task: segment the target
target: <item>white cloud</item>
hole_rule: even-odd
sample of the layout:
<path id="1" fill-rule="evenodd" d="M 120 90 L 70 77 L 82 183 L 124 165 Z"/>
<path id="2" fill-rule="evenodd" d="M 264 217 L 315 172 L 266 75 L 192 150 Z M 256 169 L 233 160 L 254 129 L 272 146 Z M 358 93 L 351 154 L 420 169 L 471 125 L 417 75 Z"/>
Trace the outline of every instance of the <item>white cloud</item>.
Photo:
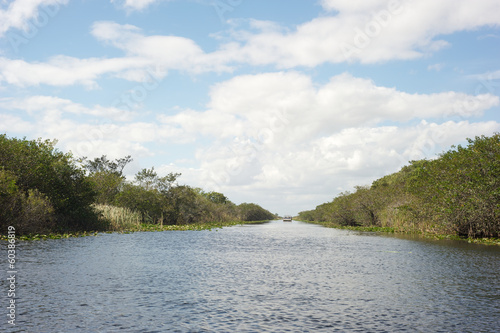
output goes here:
<path id="1" fill-rule="evenodd" d="M 402 1 L 391 1 L 391 2 L 376 0 L 366 0 L 362 2 L 351 1 L 339 0 L 321 0 L 320 2 L 324 9 L 331 11 L 335 10 L 336 11 L 351 13 L 360 12 L 364 12 L 368 10 L 372 11 L 381 9 L 389 6 L 394 7 L 398 7 Z"/>
<path id="2" fill-rule="evenodd" d="M 128 80 L 143 82 L 149 80 L 153 74 L 155 79 L 160 80 L 166 75 L 168 70 L 178 70 L 196 74 L 209 71 L 222 72 L 231 70 L 217 54 L 204 52 L 195 42 L 187 38 L 172 36 L 144 36 L 137 27 L 130 25 L 121 25 L 111 22 L 96 22 L 92 28 L 92 34 L 98 39 L 124 51 L 125 57 L 109 58 L 90 58 L 82 59 L 60 55 L 52 57 L 46 62 L 29 62 L 22 60 L 16 60 L 0 57 L 0 82 L 23 87 L 43 84 L 57 86 L 66 86 L 80 84 L 90 89 L 98 87 L 97 81 L 104 75 L 108 75 Z"/>
<path id="3" fill-rule="evenodd" d="M 93 34 L 132 54 L 149 58 L 166 57 L 166 62 L 194 64 L 204 69 L 211 66 L 220 69 L 230 63 L 249 63 L 255 65 L 273 64 L 280 68 L 292 68 L 298 66 L 314 67 L 323 63 L 337 63 L 357 61 L 364 63 L 372 63 L 397 59 L 412 59 L 436 52 L 451 45 L 448 41 L 436 37 L 485 26 L 500 26 L 500 18 L 496 14 L 500 9 L 500 4 L 495 0 L 482 0 L 471 6 L 468 0 L 453 1 L 449 0 L 443 1 L 424 0 L 420 1 L 376 0 L 357 2 L 346 0 L 322 0 L 321 4 L 330 14 L 298 25 L 294 31 L 290 31 L 273 22 L 250 19 L 234 19 L 228 22 L 233 26 L 230 42 L 221 45 L 219 50 L 211 54 L 206 54 L 192 41 L 184 38 L 171 36 L 142 36 L 137 28 L 132 26 L 120 26 L 114 23 L 106 22 L 96 23 Z M 124 6 L 135 9 L 142 9 L 156 1 L 152 0 L 140 1 L 127 1 Z M 167 50 L 178 48 L 187 50 L 177 58 Z M 249 30 L 233 28 L 248 23 Z M 155 49 L 152 44 L 160 46 Z"/>
<path id="4" fill-rule="evenodd" d="M 60 114 L 67 113 L 77 115 L 90 115 L 94 117 L 103 118 L 115 121 L 130 121 L 135 116 L 132 112 L 123 110 L 115 107 L 105 107 L 98 105 L 90 108 L 86 107 L 81 104 L 72 102 L 71 100 L 50 96 L 32 96 L 24 99 L 4 98 L 0 98 L 0 109 L 11 110 L 19 110 L 24 111 L 33 116 L 50 111 L 54 111 Z"/>
<path id="5" fill-rule="evenodd" d="M 445 67 L 445 65 L 441 63 L 437 63 L 437 64 L 430 65 L 426 68 L 430 71 L 434 71 L 439 72 Z"/>
<path id="6" fill-rule="evenodd" d="M 99 79 L 106 75 L 132 80 L 144 80 L 144 71 L 152 69 L 160 79 L 171 69 L 194 74 L 209 72 L 230 72 L 236 64 L 273 65 L 279 68 L 293 68 L 299 66 L 315 67 L 324 63 L 337 63 L 350 62 L 373 63 L 398 59 L 412 59 L 428 55 L 450 46 L 449 42 L 438 37 L 460 31 L 500 25 L 500 3 L 495 0 L 481 0 L 471 6 L 469 1 L 435 1 L 431 0 L 413 1 L 394 1 L 372 0 L 362 5 L 345 0 L 326 0 L 321 3 L 330 13 L 299 25 L 292 31 L 279 27 L 276 23 L 253 20 L 233 20 L 232 24 L 249 23 L 249 30 L 233 28 L 228 42 L 223 42 L 217 50 L 207 53 L 193 40 L 178 36 L 146 35 L 136 26 L 105 21 L 93 23 L 91 34 L 99 40 L 123 51 L 125 56 L 114 58 L 92 58 L 82 59 L 61 55 L 55 56 L 44 62 L 31 62 L 0 58 L 0 83 L 22 86 L 45 84 L 59 86 L 81 84 L 89 88 L 97 88 Z M 32 17 L 40 4 L 54 1 L 18 0 L 0 15 L 6 15 L 25 2 L 27 10 L 20 14 L 11 15 L 19 22 L 25 22 L 27 17 Z M 125 2 L 125 5 L 143 9 L 150 1 Z M 20 24 L 8 19 L 0 32 Z"/>
<path id="7" fill-rule="evenodd" d="M 206 53 L 192 40 L 187 38 L 175 36 L 146 36 L 142 34 L 139 28 L 131 25 L 121 25 L 113 22 L 105 21 L 93 23 L 91 32 L 97 39 L 110 44 L 124 51 L 128 57 L 136 59 L 141 59 L 145 64 L 161 68 L 182 70 L 194 73 L 199 73 L 209 71 L 226 71 L 231 69 L 225 65 L 224 59 L 220 58 L 215 54 Z"/>
<path id="8" fill-rule="evenodd" d="M 105 154 L 109 156 L 120 157 L 130 154 L 137 156 L 146 156 L 150 153 L 143 143 L 151 140 L 146 135 L 154 125 L 150 124 L 146 128 L 140 123 L 133 123 L 136 114 L 113 107 L 106 107 L 98 105 L 90 107 L 61 98 L 49 96 L 34 96 L 22 99 L 8 98 L 0 98 L 0 131 L 13 135 L 29 133 L 32 138 L 41 138 L 57 139 L 64 151 L 70 150 L 77 156 L 85 156 L 96 157 Z M 139 131 L 143 138 L 139 140 Z"/>
<path id="9" fill-rule="evenodd" d="M 160 2 L 162 0 L 111 0 L 112 3 L 119 2 L 125 9 L 130 10 L 142 10 L 154 3 Z"/>
<path id="10" fill-rule="evenodd" d="M 235 47 L 232 43 L 227 52 L 229 56 L 255 65 L 272 64 L 282 68 L 290 68 L 298 66 L 314 67 L 323 63 L 337 63 L 357 61 L 363 63 L 373 63 L 397 59 L 412 59 L 436 52 L 451 45 L 448 41 L 434 38 L 459 31 L 470 30 L 485 26 L 500 26 L 500 18 L 497 14 L 500 10 L 500 3 L 495 0 L 484 0 L 476 2 L 473 7 L 468 0 L 453 1 L 449 0 L 443 1 L 426 0 L 416 1 L 397 1 L 375 0 L 359 2 L 347 0 L 325 0 L 321 2 L 324 8 L 332 12 L 331 16 L 319 17 L 300 25 L 292 32 L 280 33 L 275 29 L 271 32 L 251 33 L 238 31 L 233 35 L 240 39 L 240 47 Z"/>
<path id="11" fill-rule="evenodd" d="M 362 185 L 397 169 L 409 160 L 431 157 L 468 137 L 500 131 L 500 123 L 495 121 L 471 122 L 489 108 L 500 106 L 500 97 L 491 94 L 469 95 L 450 91 L 436 94 L 410 94 L 396 89 L 376 85 L 373 81 L 355 77 L 346 73 L 334 76 L 325 84 L 317 84 L 307 75 L 293 71 L 238 76 L 212 86 L 206 111 L 182 110 L 176 114 L 159 116 L 156 121 L 137 121 L 133 114 L 122 114 L 116 108 L 99 106 L 88 107 L 62 98 L 47 96 L 34 96 L 22 99 L 0 98 L 0 130 L 13 134 L 17 131 L 24 134 L 28 128 L 34 137 L 57 138 L 63 150 L 71 150 L 75 155 L 93 157 L 105 154 L 112 159 L 130 154 L 137 159 L 153 155 L 150 144 L 182 144 L 195 141 L 198 149 L 193 157 L 193 165 L 168 166 L 172 172 L 187 172 L 190 185 L 223 192 L 234 200 L 259 201 L 265 192 L 270 201 L 265 207 L 279 207 L 286 198 L 305 202 L 295 210 L 311 209 L 313 205 L 329 200 L 334 195 L 355 185 Z M 30 120 L 26 120 L 20 111 L 26 112 Z M 268 195 L 271 190 L 276 191 L 276 196 Z M 303 194 L 303 188 L 308 188 L 309 194 Z"/>
<path id="12" fill-rule="evenodd" d="M 0 113 L 0 133 L 20 133 L 33 132 L 37 126 L 31 122 L 23 120 L 21 117 L 9 114 Z"/>
<path id="13" fill-rule="evenodd" d="M 118 25 L 107 22 L 96 24 L 97 29 L 105 31 L 111 29 L 113 33 L 104 38 L 132 54 L 155 58 L 160 55 L 175 63 L 183 62 L 185 56 L 190 64 L 197 64 L 205 69 L 211 66 L 220 70 L 231 63 L 247 63 L 255 65 L 273 64 L 279 68 L 292 68 L 298 66 L 307 66 L 312 67 L 325 63 L 339 63 L 355 61 L 363 63 L 373 63 L 397 59 L 412 59 L 434 53 L 451 45 L 448 41 L 435 38 L 459 31 L 470 30 L 485 26 L 500 26 L 500 18 L 496 14 L 500 9 L 500 4 L 495 0 L 480 0 L 472 6 L 468 0 L 453 1 L 449 0 L 441 1 L 426 0 L 416 1 L 392 0 L 374 0 L 359 2 L 347 0 L 324 0 L 320 3 L 330 13 L 299 25 L 292 31 L 284 28 L 273 22 L 250 19 L 234 19 L 227 22 L 232 26 L 229 42 L 222 44 L 216 52 L 206 54 L 190 40 L 171 36 L 157 36 L 143 37 L 135 27 Z M 178 58 L 168 59 L 171 54 L 167 51 L 177 45 L 182 46 L 187 52 Z M 143 8 L 148 2 L 139 1 L 138 7 Z M 248 29 L 236 27 L 248 24 Z M 152 43 L 159 45 L 158 49 L 151 47 Z M 132 36 L 141 36 L 141 42 Z"/>
<path id="14" fill-rule="evenodd" d="M 238 146 L 222 145 L 200 154 L 201 169 L 205 171 L 201 187 L 220 191 L 232 198 L 241 197 L 261 203 L 262 197 L 266 197 L 266 207 L 281 207 L 292 203 L 297 206 L 293 207 L 294 213 L 300 210 L 311 209 L 315 205 L 305 198 L 313 195 L 317 204 L 328 201 L 341 191 L 352 190 L 354 185 L 369 185 L 375 179 L 396 171 L 410 160 L 432 157 L 468 137 L 484 134 L 489 135 L 500 130 L 500 124 L 494 121 L 477 123 L 449 121 L 441 124 L 422 122 L 416 126 L 400 127 L 352 127 L 312 140 L 290 145 L 273 142 L 263 147 L 251 144 L 238 150 Z M 291 128 L 287 134 L 293 141 L 294 132 Z M 294 201 L 287 201 L 287 197 L 301 198 Z M 273 203 L 272 193 L 278 194 Z"/>
<path id="15" fill-rule="evenodd" d="M 299 143 L 303 140 L 351 127 L 366 126 L 376 126 L 385 121 L 405 123 L 415 119 L 432 119 L 441 120 L 451 117 L 467 118 L 481 115 L 483 111 L 499 104 L 499 97 L 489 94 L 473 96 L 462 93 L 448 92 L 433 94 L 410 94 L 391 88 L 377 86 L 370 80 L 358 78 L 346 73 L 332 77 L 329 82 L 321 86 L 314 84 L 309 76 L 295 72 L 279 72 L 254 75 L 242 75 L 213 86 L 210 93 L 209 109 L 203 113 L 190 110 L 168 117 L 163 117 L 162 121 L 182 129 L 182 135 L 187 139 L 201 134 L 222 140 L 243 137 L 263 141 L 267 137 L 278 138 L 285 137 L 288 130 L 294 133 L 293 138 L 286 139 L 287 142 Z"/>
<path id="16" fill-rule="evenodd" d="M 50 8 L 51 12 L 60 5 L 66 4 L 69 0 L 15 0 L 10 2 L 6 8 L 0 8 L 0 37 L 1 37 L 12 28 L 25 30 L 29 29 L 30 21 L 36 19 L 39 14 L 40 7 L 51 6 Z"/>
<path id="17" fill-rule="evenodd" d="M 240 76 L 213 86 L 210 95 L 211 99 L 206 111 L 200 112 L 189 110 L 183 111 L 174 116 L 162 117 L 162 124 L 178 129 L 177 140 L 203 137 L 211 139 L 210 145 L 197 151 L 202 188 L 219 190 L 235 198 L 240 193 L 263 193 L 272 189 L 291 197 L 299 196 L 303 188 L 311 188 L 326 199 L 340 190 L 347 190 L 354 185 L 362 185 L 397 169 L 409 160 L 432 157 L 469 137 L 482 134 L 491 134 L 500 129 L 499 122 L 469 122 L 471 118 L 480 116 L 484 110 L 500 105 L 500 100 L 497 96 L 486 94 L 476 96 L 453 92 L 434 94 L 409 94 L 396 89 L 378 86 L 372 81 L 343 74 L 335 76 L 326 84 L 318 85 L 305 75 L 294 71 Z M 395 126 L 384 126 L 384 122 L 392 122 Z"/>
<path id="18" fill-rule="evenodd" d="M 492 71 L 480 74 L 473 75 L 467 76 L 470 78 L 476 80 L 487 81 L 492 84 L 494 83 L 492 81 L 500 79 L 500 70 L 495 70 L 497 71 Z"/>
<path id="19" fill-rule="evenodd" d="M 24 86 L 34 86 L 42 84 L 57 86 L 65 86 L 77 84 L 81 84 L 89 88 L 95 88 L 97 85 L 96 80 L 102 75 L 110 73 L 117 73 L 132 68 L 144 68 L 144 64 L 140 60 L 129 58 L 120 58 L 110 59 L 94 58 L 82 59 L 65 56 L 54 56 L 46 63 L 34 62 L 30 63 L 23 60 L 13 60 L 0 57 L 0 83 L 4 82 L 11 85 Z"/>
<path id="20" fill-rule="evenodd" d="M 51 96 L 32 96 L 25 98 L 0 98 L 0 132 L 15 136 L 24 136 L 28 132 L 31 138 L 56 138 L 60 143 L 60 147 L 65 151 L 71 150 L 76 156 L 98 157 L 105 154 L 111 157 L 122 157 L 130 154 L 137 158 L 153 155 L 147 145 L 152 143 L 174 141 L 177 136 L 179 130 L 167 124 L 152 122 L 137 121 L 138 114 L 111 106 L 96 105 L 88 107 L 70 100 Z"/>

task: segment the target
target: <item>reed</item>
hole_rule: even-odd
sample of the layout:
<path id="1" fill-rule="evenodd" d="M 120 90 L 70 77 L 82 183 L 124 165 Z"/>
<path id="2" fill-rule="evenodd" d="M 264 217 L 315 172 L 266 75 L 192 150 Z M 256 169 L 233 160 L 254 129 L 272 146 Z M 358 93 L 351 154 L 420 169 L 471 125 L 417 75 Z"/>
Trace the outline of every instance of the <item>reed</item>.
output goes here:
<path id="1" fill-rule="evenodd" d="M 141 223 L 141 217 L 140 213 L 126 208 L 107 205 L 97 204 L 93 206 L 100 214 L 102 221 L 108 223 L 110 231 L 118 231 L 125 230 L 134 229 L 139 227 Z"/>

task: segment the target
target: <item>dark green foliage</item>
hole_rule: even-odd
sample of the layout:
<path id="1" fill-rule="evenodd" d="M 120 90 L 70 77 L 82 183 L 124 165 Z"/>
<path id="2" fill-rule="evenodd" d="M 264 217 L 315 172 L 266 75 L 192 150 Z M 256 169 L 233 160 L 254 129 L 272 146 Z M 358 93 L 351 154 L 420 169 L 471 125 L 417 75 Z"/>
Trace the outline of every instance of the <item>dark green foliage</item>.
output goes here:
<path id="1" fill-rule="evenodd" d="M 131 209 L 140 212 L 142 217 L 143 223 L 162 224 L 174 224 L 178 223 L 178 210 L 177 197 L 174 191 L 174 186 L 176 179 L 181 175 L 177 173 L 171 173 L 164 177 L 159 177 L 152 167 L 151 169 L 143 169 L 136 174 L 134 183 L 125 183 L 122 187 L 121 191 L 117 194 L 115 201 L 117 205 Z"/>
<path id="2" fill-rule="evenodd" d="M 106 155 L 104 155 L 99 158 L 96 158 L 92 161 L 86 159 L 85 157 L 78 160 L 89 174 L 89 180 L 96 194 L 96 203 L 109 205 L 114 203 L 119 192 L 125 180 L 123 173 L 125 166 L 133 160 L 130 155 L 123 158 L 112 161 L 107 159 Z"/>
<path id="3" fill-rule="evenodd" d="M 203 195 L 210 201 L 217 204 L 225 204 L 227 201 L 228 203 L 228 198 L 224 195 L 222 193 L 214 192 L 210 192 Z"/>
<path id="4" fill-rule="evenodd" d="M 237 206 L 240 220 L 245 221 L 258 221 L 274 219 L 275 215 L 266 210 L 260 206 L 252 203 L 243 203 Z"/>
<path id="5" fill-rule="evenodd" d="M 488 138 L 484 136 L 478 137 L 474 140 L 468 139 L 468 147 L 459 146 L 441 155 L 439 159 L 415 163 L 415 174 L 409 181 L 408 188 L 411 193 L 422 198 L 425 208 L 430 214 L 434 214 L 444 225 L 455 233 L 471 237 L 492 236 L 498 236 L 500 231 L 500 134 Z"/>
<path id="6" fill-rule="evenodd" d="M 373 182 L 372 187 L 356 187 L 355 193 L 342 193 L 331 202 L 320 205 L 314 210 L 301 212 L 299 218 L 311 221 L 325 221 L 344 226 L 371 226 L 388 227 L 407 232 L 416 231 L 436 233 L 445 233 L 471 237 L 499 237 L 500 233 L 500 134 L 496 134 L 491 137 L 476 137 L 475 140 L 468 139 L 468 147 L 457 146 L 440 155 L 438 159 L 413 161 L 398 172 L 381 178 Z"/>
<path id="7" fill-rule="evenodd" d="M 202 198 L 190 186 L 179 186 L 172 188 L 168 196 L 168 206 L 167 213 L 171 224 L 191 224 L 203 220 L 204 215 L 208 213 L 206 206 L 202 204 Z"/>
<path id="8" fill-rule="evenodd" d="M 154 169 L 143 169 L 137 173 L 133 182 L 127 181 L 123 174 L 124 167 L 133 159 L 129 156 L 112 161 L 107 159 L 106 155 L 92 160 L 85 158 L 75 160 L 71 154 L 65 154 L 55 149 L 55 141 L 32 140 L 9 138 L 5 135 L 0 135 L 0 228 L 5 231 L 9 225 L 14 226 L 18 235 L 37 234 L 48 234 L 54 232 L 103 231 L 112 229 L 118 222 L 104 216 L 103 207 L 120 206 L 122 211 L 129 211 L 136 223 L 167 225 L 177 225 L 226 222 L 241 220 L 263 220 L 275 217 L 259 206 L 252 204 L 244 204 L 238 207 L 231 202 L 222 193 L 214 192 L 205 193 L 200 189 L 195 189 L 185 185 L 180 186 L 176 183 L 180 173 L 173 173 L 160 177 Z"/>
<path id="9" fill-rule="evenodd" d="M 0 205 L 2 208 L 0 211 L 0 220 L 5 221 L 12 221 L 17 214 L 19 207 L 19 200 L 21 199 L 21 195 L 18 187 L 16 183 L 17 178 L 13 172 L 2 169 L 0 169 Z"/>
<path id="10" fill-rule="evenodd" d="M 77 230 L 84 230 L 95 227 L 98 218 L 91 206 L 95 199 L 95 194 L 90 183 L 82 170 L 76 166 L 70 154 L 64 154 L 54 148 L 55 142 L 51 141 L 10 139 L 4 135 L 0 135 L 0 167 L 3 172 L 2 178 L 4 202 L 6 206 L 2 220 L 2 225 L 8 224 L 17 226 L 26 232 L 42 229 Z"/>
<path id="11" fill-rule="evenodd" d="M 83 167 L 91 173 L 89 174 L 100 173 L 111 173 L 115 174 L 119 176 L 123 176 L 123 170 L 127 164 L 133 160 L 130 155 L 123 158 L 112 161 L 108 160 L 106 155 L 104 155 L 99 158 L 95 158 L 92 162 L 85 157 L 79 159 L 78 161 L 83 164 Z"/>
<path id="12" fill-rule="evenodd" d="M 134 183 L 125 183 L 116 197 L 116 204 L 141 213 L 143 223 L 170 225 L 177 225 L 199 223 L 236 221 L 237 220 L 250 221 L 271 219 L 275 216 L 256 204 L 244 204 L 236 206 L 221 193 L 215 192 L 204 193 L 202 189 L 195 189 L 185 185 L 175 185 L 180 173 L 171 173 L 163 177 L 159 177 L 153 168 L 140 170 L 136 175 Z"/>
<path id="13" fill-rule="evenodd" d="M 303 211 L 299 213 L 299 219 L 312 222 L 317 221 L 315 222 L 322 221 L 316 218 L 315 210 L 309 210 L 307 211 Z"/>
<path id="14" fill-rule="evenodd" d="M 95 202 L 99 204 L 113 204 L 115 201 L 117 196 L 121 189 L 125 179 L 124 177 L 114 173 L 100 171 L 92 174 L 88 176 L 90 182 L 93 189 L 96 193 L 96 197 Z"/>
<path id="15" fill-rule="evenodd" d="M 142 223 L 160 223 L 163 221 L 158 221 L 161 215 L 162 209 L 162 203 L 160 195 L 156 190 L 148 190 L 138 185 L 127 183 L 122 186 L 121 191 L 117 194 L 115 202 L 117 206 L 128 208 L 141 214 L 142 219 Z"/>

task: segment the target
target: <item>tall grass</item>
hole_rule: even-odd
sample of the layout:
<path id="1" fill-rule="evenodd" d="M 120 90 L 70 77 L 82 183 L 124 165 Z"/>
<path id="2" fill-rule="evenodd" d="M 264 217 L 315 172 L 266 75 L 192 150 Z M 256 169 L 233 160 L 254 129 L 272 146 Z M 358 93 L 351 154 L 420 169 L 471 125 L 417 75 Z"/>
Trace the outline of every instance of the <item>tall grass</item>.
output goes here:
<path id="1" fill-rule="evenodd" d="M 122 207 L 118 207 L 109 205 L 95 204 L 94 207 L 100 216 L 101 223 L 107 225 L 107 231 L 129 232 L 144 231 L 156 231 L 179 230 L 207 230 L 243 224 L 262 223 L 262 221 L 242 221 L 238 220 L 214 221 L 198 221 L 194 223 L 174 225 L 152 224 L 142 224 L 141 213 Z"/>
<path id="2" fill-rule="evenodd" d="M 127 208 L 121 207 L 112 206 L 108 205 L 97 204 L 93 206 L 100 213 L 100 217 L 104 223 L 108 223 L 110 231 L 118 231 L 132 229 L 139 227 L 141 223 L 141 216 L 139 212 L 133 211 Z"/>

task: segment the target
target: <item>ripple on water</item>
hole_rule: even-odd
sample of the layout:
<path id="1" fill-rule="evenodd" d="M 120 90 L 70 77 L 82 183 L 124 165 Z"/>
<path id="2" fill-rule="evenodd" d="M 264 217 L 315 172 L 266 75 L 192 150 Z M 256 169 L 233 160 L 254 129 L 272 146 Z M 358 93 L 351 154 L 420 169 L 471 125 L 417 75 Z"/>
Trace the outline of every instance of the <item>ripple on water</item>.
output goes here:
<path id="1" fill-rule="evenodd" d="M 455 332 L 491 331 L 498 325 L 499 300 L 499 251 L 495 248 L 479 247 L 461 243 L 457 245 L 377 236 L 323 228 L 298 222 L 284 223 L 276 221 L 268 224 L 227 228 L 218 231 L 139 233 L 126 235 L 114 234 L 64 240 L 23 243 L 20 250 L 19 277 L 19 319 L 16 332 L 357 332 Z"/>

